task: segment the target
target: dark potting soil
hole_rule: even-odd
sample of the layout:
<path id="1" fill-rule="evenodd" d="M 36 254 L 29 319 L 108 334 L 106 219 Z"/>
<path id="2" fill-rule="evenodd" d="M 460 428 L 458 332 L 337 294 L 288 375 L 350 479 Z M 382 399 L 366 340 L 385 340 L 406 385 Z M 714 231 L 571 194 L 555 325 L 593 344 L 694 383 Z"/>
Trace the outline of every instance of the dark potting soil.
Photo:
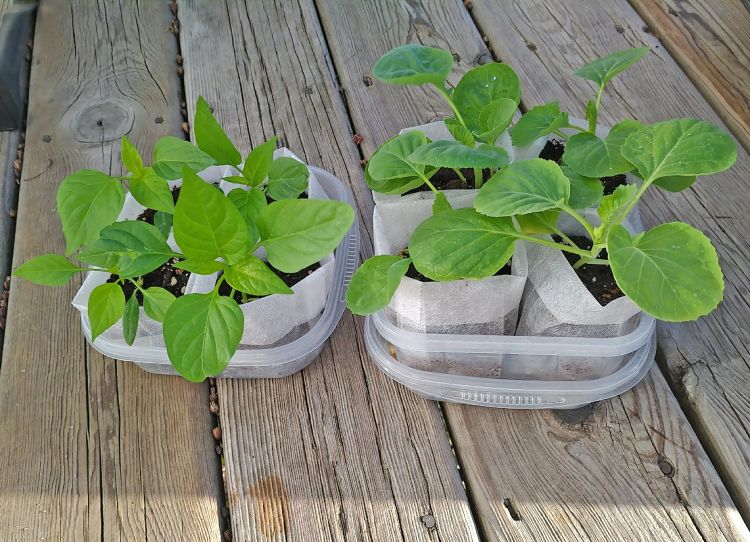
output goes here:
<path id="1" fill-rule="evenodd" d="M 560 164 L 561 162 L 565 147 L 565 142 L 558 139 L 549 139 L 546 143 L 539 155 L 539 158 L 550 160 Z M 604 187 L 604 195 L 612 194 L 617 187 L 626 184 L 626 177 L 623 173 L 618 175 L 607 177 L 603 177 L 600 179 Z"/>
<path id="2" fill-rule="evenodd" d="M 465 176 L 466 181 L 461 180 L 453 169 L 447 168 L 441 168 L 430 178 L 430 182 L 439 190 L 456 189 L 473 189 L 475 186 L 475 178 L 473 169 L 469 168 L 465 168 L 458 170 Z M 405 193 L 405 195 L 420 192 L 430 191 L 429 186 L 425 183 L 414 189 Z M 484 169 L 482 172 L 482 177 L 485 182 L 491 177 L 491 169 Z"/>
<path id="3" fill-rule="evenodd" d="M 579 278 L 590 292 L 602 306 L 606 306 L 610 302 L 616 299 L 624 296 L 624 294 L 617 285 L 614 279 L 610 265 L 586 264 L 574 270 Z M 582 236 L 570 236 L 570 239 L 575 243 L 577 247 L 586 250 L 591 249 L 592 243 L 589 238 Z M 572 267 L 581 258 L 577 255 L 569 252 L 563 251 L 565 257 Z M 608 258 L 607 251 L 603 249 L 598 258 Z M 552 235 L 553 239 L 558 243 L 563 243 L 562 239 L 556 235 Z"/>
<path id="4" fill-rule="evenodd" d="M 191 274 L 187 271 L 173 267 L 177 259 L 173 258 L 158 268 L 146 274 L 141 277 L 142 281 L 141 287 L 144 289 L 151 287 L 160 287 L 165 289 L 177 297 L 184 295 L 186 286 L 190 275 Z M 125 281 L 120 286 L 127 300 L 135 293 L 140 306 L 143 302 L 143 296 L 130 281 Z M 111 275 L 107 281 L 109 283 L 117 282 L 118 278 L 116 275 Z"/>
<path id="5" fill-rule="evenodd" d="M 311 265 L 301 270 L 294 273 L 285 273 L 278 270 L 269 264 L 268 267 L 282 279 L 285 284 L 291 288 L 293 286 L 320 268 L 320 264 L 316 262 Z M 223 282 L 218 291 L 221 296 L 229 297 L 232 289 L 230 285 L 226 282 Z M 238 291 L 235 291 L 233 298 L 238 304 L 243 304 L 242 293 Z M 247 296 L 248 301 L 260 298 L 261 296 Z"/>
<path id="6" fill-rule="evenodd" d="M 406 273 L 407 277 L 417 280 L 421 282 L 434 282 L 433 280 L 419 273 L 411 262 Z M 510 275 L 511 273 L 511 260 L 510 260 L 493 276 Z M 404 250 L 399 255 L 405 258 L 409 257 L 409 253 L 408 250 Z"/>
<path id="7" fill-rule="evenodd" d="M 266 196 L 265 196 L 267 204 L 270 204 L 277 200 L 272 199 L 271 197 L 266 194 Z M 299 195 L 297 199 L 307 199 L 309 195 L 305 192 L 304 192 Z"/>

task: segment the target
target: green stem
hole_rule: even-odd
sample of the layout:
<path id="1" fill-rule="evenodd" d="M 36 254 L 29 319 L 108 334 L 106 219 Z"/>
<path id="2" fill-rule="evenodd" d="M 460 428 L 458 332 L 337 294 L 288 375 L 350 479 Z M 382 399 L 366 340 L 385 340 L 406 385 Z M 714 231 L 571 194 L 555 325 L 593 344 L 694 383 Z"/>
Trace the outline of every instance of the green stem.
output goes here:
<path id="1" fill-rule="evenodd" d="M 569 252 L 586 257 L 590 256 L 590 252 L 576 247 L 558 243 L 537 237 L 521 234 L 516 234 L 516 238 L 545 246 Z"/>
<path id="2" fill-rule="evenodd" d="M 435 85 L 436 87 L 446 100 L 449 105 L 453 111 L 457 119 L 468 131 L 469 129 L 459 111 L 455 105 L 450 94 L 446 88 L 439 85 Z"/>
<path id="3" fill-rule="evenodd" d="M 453 170 L 457 175 L 461 181 L 466 182 L 466 178 L 465 177 L 461 172 L 459 168 L 452 168 Z"/>
<path id="4" fill-rule="evenodd" d="M 423 173 L 416 170 L 415 171 L 422 180 L 426 183 L 433 193 L 437 194 L 438 190 L 431 182 Z"/>
<path id="5" fill-rule="evenodd" d="M 585 133 L 587 132 L 587 130 L 578 126 L 571 124 L 569 124 L 564 128 L 576 130 L 580 132 Z"/>
<path id="6" fill-rule="evenodd" d="M 132 279 L 128 278 L 129 279 L 125 279 L 132 283 L 138 291 L 139 291 L 143 294 L 145 294 L 145 290 L 138 284 L 138 282 Z"/>
<path id="7" fill-rule="evenodd" d="M 566 243 L 572 246 L 576 246 L 576 245 L 563 231 L 556 227 L 553 227 L 553 232 L 563 239 Z"/>
<path id="8" fill-rule="evenodd" d="M 474 169 L 473 167 L 474 175 L 474 188 L 476 189 L 480 189 L 483 185 L 484 180 L 483 182 L 482 168 L 479 168 L 475 167 Z"/>
<path id="9" fill-rule="evenodd" d="M 594 235 L 594 229 L 588 221 L 581 215 L 575 210 L 564 204 L 558 206 L 561 210 L 565 212 L 571 216 L 583 226 L 589 235 L 593 243 Z"/>
<path id="10" fill-rule="evenodd" d="M 558 129 L 555 129 L 551 132 L 553 133 L 559 137 L 564 140 L 567 140 L 568 136 L 562 132 Z"/>

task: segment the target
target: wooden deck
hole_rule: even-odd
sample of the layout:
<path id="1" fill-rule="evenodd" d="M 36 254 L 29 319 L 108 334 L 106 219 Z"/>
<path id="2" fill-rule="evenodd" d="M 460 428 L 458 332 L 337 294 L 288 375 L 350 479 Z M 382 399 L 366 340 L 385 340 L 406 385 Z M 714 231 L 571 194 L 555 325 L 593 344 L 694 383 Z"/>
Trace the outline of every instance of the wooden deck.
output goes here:
<path id="1" fill-rule="evenodd" d="M 79 284 L 53 289 L 12 281 L 0 381 L 0 540 L 167 540 L 193 541 L 434 540 L 750 540 L 750 296 L 749 183 L 750 175 L 750 15 L 740 0 L 594 0 L 590 2 L 529 0 L 386 0 L 362 3 L 354 0 L 79 2 L 41 1 L 37 17 L 13 261 L 15 266 L 38 253 L 63 250 L 63 237 L 54 209 L 56 188 L 67 173 L 84 167 L 109 171 L 117 161 L 121 135 L 147 150 L 162 134 L 182 135 L 198 94 L 205 96 L 232 137 L 246 148 L 274 134 L 308 162 L 334 172 L 351 186 L 358 204 L 363 258 L 372 254 L 371 199 L 359 161 L 402 127 L 432 121 L 447 113 L 441 99 L 429 90 L 387 86 L 371 80 L 371 66 L 388 48 L 412 41 L 451 49 L 462 71 L 495 58 L 511 64 L 522 78 L 525 108 L 556 98 L 570 111 L 582 111 L 592 88 L 571 74 L 576 67 L 608 51 L 647 44 L 655 53 L 613 82 L 604 99 L 604 119 L 635 116 L 649 123 L 670 116 L 694 116 L 726 125 L 741 144 L 736 167 L 678 194 L 651 191 L 642 206 L 647 225 L 679 217 L 706 231 L 718 248 L 728 287 L 720 309 L 695 324 L 659 326 L 658 365 L 640 385 L 622 396 L 573 412 L 495 410 L 426 401 L 385 377 L 369 359 L 362 340 L 362 320 L 346 313 L 318 360 L 301 373 L 281 380 L 221 380 L 196 386 L 174 377 L 154 376 L 96 353 L 86 344 L 70 301 Z M 12 181 L 19 135 L 0 134 L 0 180 Z"/>

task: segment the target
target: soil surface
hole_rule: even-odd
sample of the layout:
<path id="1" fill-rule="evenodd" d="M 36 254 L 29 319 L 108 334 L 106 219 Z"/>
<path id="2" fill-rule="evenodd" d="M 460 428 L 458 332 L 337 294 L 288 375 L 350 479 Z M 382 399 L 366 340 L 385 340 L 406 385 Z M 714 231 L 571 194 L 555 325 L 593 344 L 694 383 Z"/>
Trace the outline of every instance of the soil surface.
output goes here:
<path id="1" fill-rule="evenodd" d="M 624 294 L 617 285 L 614 279 L 610 265 L 588 264 L 574 270 L 579 278 L 589 291 L 602 306 L 606 306 L 610 302 L 616 299 L 624 296 Z M 591 240 L 583 236 L 570 236 L 571 240 L 580 248 L 586 250 L 590 249 L 592 245 Z M 572 267 L 580 258 L 578 255 L 563 250 L 563 254 Z M 603 249 L 598 258 L 608 258 L 607 251 Z M 553 235 L 553 239 L 558 243 L 562 243 L 562 239 L 559 236 Z"/>
<path id="2" fill-rule="evenodd" d="M 155 270 L 142 276 L 142 288 L 146 289 L 153 286 L 164 288 L 176 297 L 183 295 L 190 275 L 188 271 L 176 268 L 171 265 L 178 260 L 173 258 Z M 141 293 L 135 289 L 135 286 L 130 281 L 125 281 L 120 285 L 127 300 L 135 292 L 140 306 L 143 302 L 143 297 Z M 120 278 L 115 275 L 110 275 L 107 283 L 114 283 Z"/>
<path id="3" fill-rule="evenodd" d="M 418 272 L 411 262 L 406 273 L 407 277 L 417 280 L 421 282 L 436 282 L 431 279 L 425 276 Z M 511 260 L 510 260 L 493 276 L 510 275 L 511 273 Z M 408 250 L 404 250 L 399 255 L 405 258 L 410 256 Z"/>
<path id="4" fill-rule="evenodd" d="M 473 169 L 469 168 L 464 168 L 459 170 L 464 176 L 466 181 L 461 180 L 453 169 L 447 168 L 441 168 L 430 178 L 430 182 L 439 190 L 456 189 L 471 189 L 475 188 L 475 178 Z M 426 183 L 418 187 L 405 193 L 406 194 L 429 191 L 431 190 Z M 490 169 L 484 169 L 482 172 L 483 181 L 487 181 L 491 177 L 491 173 Z"/>
<path id="5" fill-rule="evenodd" d="M 270 269 L 282 279 L 285 284 L 291 288 L 293 286 L 321 267 L 319 263 L 315 261 L 315 263 L 295 273 L 285 273 L 276 269 L 269 264 L 267 264 Z M 232 289 L 230 285 L 226 282 L 223 282 L 218 291 L 221 296 L 229 297 Z M 238 304 L 243 304 L 242 293 L 238 291 L 235 291 L 233 298 Z M 256 299 L 264 296 L 247 296 L 247 302 Z"/>
<path id="6" fill-rule="evenodd" d="M 539 155 L 539 158 L 550 160 L 560 164 L 563 156 L 565 145 L 564 141 L 557 139 L 549 139 Z M 608 195 L 614 192 L 617 187 L 621 185 L 627 184 L 626 177 L 623 173 L 618 175 L 607 177 L 603 177 L 600 179 L 604 187 L 604 195 Z"/>

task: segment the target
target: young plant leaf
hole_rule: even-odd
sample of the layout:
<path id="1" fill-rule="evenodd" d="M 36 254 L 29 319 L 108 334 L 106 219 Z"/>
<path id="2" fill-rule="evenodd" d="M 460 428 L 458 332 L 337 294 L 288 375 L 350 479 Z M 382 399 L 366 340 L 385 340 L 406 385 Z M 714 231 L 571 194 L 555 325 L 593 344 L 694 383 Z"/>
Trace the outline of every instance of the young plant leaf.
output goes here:
<path id="1" fill-rule="evenodd" d="M 171 232 L 173 220 L 173 215 L 174 214 L 162 211 L 157 211 L 154 215 L 154 225 L 159 231 L 165 239 L 169 237 L 169 233 Z"/>
<path id="2" fill-rule="evenodd" d="M 425 172 L 425 167 L 409 161 L 408 156 L 429 141 L 422 131 L 409 131 L 392 138 L 381 145 L 368 161 L 365 176 L 368 185 L 373 191 L 388 194 L 401 194 L 419 186 L 424 183 L 422 176 Z"/>
<path id="3" fill-rule="evenodd" d="M 277 137 L 273 136 L 268 140 L 250 151 L 244 163 L 242 170 L 243 177 L 248 180 L 251 186 L 256 187 L 263 183 L 267 176 L 273 160 L 273 155 L 277 141 Z"/>
<path id="4" fill-rule="evenodd" d="M 641 177 L 648 180 L 674 176 L 695 176 L 715 173 L 728 169 L 736 160 L 737 150 L 734 138 L 711 123 L 694 119 L 674 119 L 646 126 L 629 135 L 621 149 L 622 156 L 635 165 Z"/>
<path id="5" fill-rule="evenodd" d="M 98 286 L 91 291 L 88 302 L 88 316 L 91 326 L 92 342 L 106 330 L 117 322 L 123 315 L 125 307 L 125 297 L 119 284 L 115 283 L 105 283 Z"/>
<path id="6" fill-rule="evenodd" d="M 211 260 L 221 257 L 230 263 L 240 260 L 252 250 L 252 244 L 245 221 L 238 210 L 222 192 L 205 182 L 193 172 L 186 168 L 183 173 L 183 184 L 175 210 L 173 230 L 176 242 L 186 257 L 199 260 Z"/>
<path id="7" fill-rule="evenodd" d="M 121 160 L 123 164 L 129 172 L 136 176 L 140 175 L 142 173 L 143 167 L 142 159 L 139 153 L 126 136 L 123 134 L 121 142 Z"/>
<path id="8" fill-rule="evenodd" d="M 632 120 L 625 120 L 615 125 L 605 139 L 601 139 L 590 133 L 580 133 L 570 137 L 566 143 L 563 160 L 569 167 L 581 175 L 588 177 L 598 178 L 616 175 L 630 171 L 635 167 L 621 155 L 620 149 L 627 137 L 642 127 L 638 121 Z"/>
<path id="9" fill-rule="evenodd" d="M 586 64 L 579 68 L 575 73 L 578 76 L 596 83 L 601 87 L 605 85 L 614 77 L 634 64 L 651 50 L 647 47 L 641 47 L 622 50 L 603 57 Z"/>
<path id="10" fill-rule="evenodd" d="M 497 173 L 481 188 L 474 202 L 474 209 L 485 215 L 495 217 L 506 217 L 537 212 L 558 207 L 568 201 L 570 194 L 570 182 L 558 165 L 552 161 L 535 158 L 513 163 Z"/>
<path id="11" fill-rule="evenodd" d="M 15 270 L 13 275 L 24 279 L 36 284 L 48 286 L 57 286 L 65 284 L 78 272 L 82 270 L 60 255 L 52 254 L 45 254 L 33 258 L 27 261 Z"/>
<path id="12" fill-rule="evenodd" d="M 57 192 L 57 209 L 62 223 L 64 236 L 66 241 L 66 255 L 69 255 L 79 247 L 96 239 L 102 229 L 116 220 L 124 204 L 125 192 L 119 179 L 94 170 L 83 170 L 66 177 Z"/>
<path id="13" fill-rule="evenodd" d="M 411 85 L 417 85 L 429 83 L 442 87 L 445 80 L 452 69 L 454 60 L 450 52 L 441 49 L 414 44 L 407 44 L 393 49 L 381 57 L 373 68 L 373 75 L 382 81 L 392 84 Z"/>
<path id="14" fill-rule="evenodd" d="M 454 117 L 445 118 L 443 122 L 448 130 L 455 140 L 469 147 L 473 147 L 476 141 L 472 133 L 459 121 Z"/>
<path id="15" fill-rule="evenodd" d="M 237 184 L 247 186 L 251 186 L 253 185 L 249 180 L 242 176 L 236 175 L 231 175 L 222 178 L 230 183 Z"/>
<path id="16" fill-rule="evenodd" d="M 201 383 L 206 377 L 217 375 L 225 369 L 236 350 L 243 333 L 244 315 L 234 300 L 209 293 L 185 295 L 174 301 L 165 315 L 163 328 L 166 347 L 169 358 L 178 373 L 188 380 Z"/>
<path id="17" fill-rule="evenodd" d="M 144 168 L 140 175 L 129 178 L 129 189 L 134 198 L 145 207 L 168 213 L 174 213 L 174 202 L 172 192 L 166 180 L 156 174 L 152 168 Z"/>
<path id="18" fill-rule="evenodd" d="M 518 215 L 515 217 L 520 227 L 522 232 L 530 234 L 540 234 L 555 233 L 557 224 L 561 211 L 558 209 L 550 209 L 548 210 L 534 213 Z"/>
<path id="19" fill-rule="evenodd" d="M 466 146 L 457 141 L 442 140 L 427 143 L 419 147 L 408 156 L 407 160 L 415 164 L 428 165 L 436 167 L 465 168 L 495 168 L 507 165 L 510 161 L 507 153 L 504 149 L 484 144 L 474 148 Z"/>
<path id="20" fill-rule="evenodd" d="M 410 255 L 417 271 L 434 280 L 441 281 L 464 279 L 480 279 L 494 275 L 510 259 L 517 234 L 510 218 L 493 218 L 482 215 L 469 207 L 436 214 L 424 221 L 416 228 L 409 241 Z"/>
<path id="21" fill-rule="evenodd" d="M 514 100 L 507 98 L 501 98 L 491 102 L 482 109 L 479 116 L 480 133 L 478 137 L 487 144 L 494 145 L 501 133 L 506 130 L 512 121 L 517 110 L 517 104 Z"/>
<path id="22" fill-rule="evenodd" d="M 443 192 L 437 192 L 432 206 L 432 213 L 435 214 L 446 211 L 451 210 L 452 208 L 447 198 Z"/>
<path id="23" fill-rule="evenodd" d="M 579 174 L 567 166 L 563 165 L 561 169 L 568 179 L 570 183 L 570 196 L 567 204 L 573 209 L 583 209 L 597 206 L 602 199 L 603 195 L 603 185 L 600 179 L 586 177 Z"/>
<path id="24" fill-rule="evenodd" d="M 255 296 L 262 296 L 274 294 L 294 294 L 293 290 L 286 285 L 283 280 L 270 269 L 262 259 L 252 255 L 248 255 L 245 259 L 227 268 L 223 276 L 229 285 L 236 290 Z"/>
<path id="25" fill-rule="evenodd" d="M 140 313 L 140 308 L 135 294 L 132 294 L 125 304 L 123 315 L 123 332 L 126 343 L 130 346 L 132 346 L 136 337 Z"/>
<path id="26" fill-rule="evenodd" d="M 260 234 L 256 225 L 256 221 L 262 209 L 266 207 L 267 203 L 265 195 L 260 189 L 254 188 L 245 189 L 237 188 L 229 192 L 227 196 L 231 203 L 236 207 L 246 224 L 251 243 L 257 243 L 260 238 Z"/>
<path id="27" fill-rule="evenodd" d="M 679 192 L 688 188 L 694 184 L 697 179 L 696 175 L 690 176 L 668 176 L 659 178 L 654 181 L 653 184 L 662 189 L 671 192 Z"/>
<path id="28" fill-rule="evenodd" d="M 202 96 L 199 96 L 196 106 L 195 118 L 193 125 L 196 143 L 199 148 L 215 160 L 216 164 L 237 166 L 241 161 L 241 155 L 214 116 L 208 104 Z"/>
<path id="29" fill-rule="evenodd" d="M 523 147 L 532 143 L 537 139 L 547 135 L 569 124 L 568 112 L 560 112 L 559 102 L 556 101 L 534 107 L 524 114 L 509 131 L 514 146 Z"/>
<path id="30" fill-rule="evenodd" d="M 307 189 L 308 183 L 309 171 L 306 165 L 295 159 L 290 157 L 280 157 L 273 161 L 268 171 L 268 183 L 266 192 L 273 200 L 291 199 L 295 199 Z"/>
<path id="31" fill-rule="evenodd" d="M 157 287 L 151 287 L 144 290 L 143 303 L 144 311 L 149 317 L 158 322 L 163 322 L 166 313 L 176 298 L 172 293 L 163 288 Z"/>
<path id="32" fill-rule="evenodd" d="M 406 273 L 411 262 L 409 258 L 403 259 L 398 256 L 386 255 L 378 255 L 368 259 L 357 269 L 352 278 L 346 294 L 347 305 L 352 313 L 360 315 L 372 314 L 388 305 L 399 286 L 401 279 Z"/>
<path id="33" fill-rule="evenodd" d="M 608 235 L 607 246 L 611 268 L 618 285 L 627 296 L 646 312 L 659 319 L 672 322 L 692 321 L 712 311 L 723 298 L 724 283 L 716 252 L 709 239 L 702 233 L 688 224 L 673 222 L 660 225 L 646 232 L 632 237 L 623 226 L 614 226 Z"/>
<path id="34" fill-rule="evenodd" d="M 403 194 L 424 184 L 424 180 L 419 176 L 411 177 L 395 178 L 379 180 L 373 179 L 369 173 L 369 164 L 365 168 L 364 174 L 366 183 L 371 190 L 383 194 L 387 194 L 398 195 Z M 433 169 L 429 174 L 424 175 L 429 179 L 433 173 L 438 170 Z"/>
<path id="35" fill-rule="evenodd" d="M 603 224 L 606 224 L 614 220 L 618 224 L 617 216 L 624 212 L 635 196 L 638 191 L 638 186 L 631 184 L 617 186 L 613 193 L 603 197 L 603 198 L 597 209 L 599 215 Z"/>
<path id="36" fill-rule="evenodd" d="M 310 200 L 285 200 L 274 202 L 262 210 L 257 221 L 257 225 L 260 231 L 263 245 L 266 249 L 269 263 L 278 270 L 287 273 L 296 272 L 320 260 L 336 248 L 354 222 L 354 211 L 349 205 L 337 201 L 312 199 Z"/>
<path id="37" fill-rule="evenodd" d="M 457 85 L 453 93 L 453 101 L 470 130 L 475 133 L 484 133 L 481 123 L 481 113 L 490 103 L 503 98 L 511 100 L 517 105 L 520 101 L 520 82 L 518 76 L 514 70 L 506 64 L 496 63 L 489 63 L 475 68 L 465 73 Z"/>
<path id="38" fill-rule="evenodd" d="M 176 263 L 174 267 L 182 269 L 200 275 L 210 275 L 225 269 L 225 264 L 222 262 L 214 260 L 201 260 L 187 259 Z"/>
<path id="39" fill-rule="evenodd" d="M 80 260 L 115 273 L 122 278 L 131 278 L 141 276 L 156 269 L 167 261 L 172 256 L 173 252 L 157 228 L 145 222 L 136 220 L 129 220 L 112 224 L 101 231 L 100 238 L 85 247 L 78 256 Z"/>
<path id="40" fill-rule="evenodd" d="M 173 136 L 164 136 L 158 140 L 155 146 L 152 167 L 156 174 L 168 180 L 175 180 L 182 176 L 183 168 L 187 167 L 194 171 L 199 172 L 216 163 L 213 158 L 189 142 Z"/>

